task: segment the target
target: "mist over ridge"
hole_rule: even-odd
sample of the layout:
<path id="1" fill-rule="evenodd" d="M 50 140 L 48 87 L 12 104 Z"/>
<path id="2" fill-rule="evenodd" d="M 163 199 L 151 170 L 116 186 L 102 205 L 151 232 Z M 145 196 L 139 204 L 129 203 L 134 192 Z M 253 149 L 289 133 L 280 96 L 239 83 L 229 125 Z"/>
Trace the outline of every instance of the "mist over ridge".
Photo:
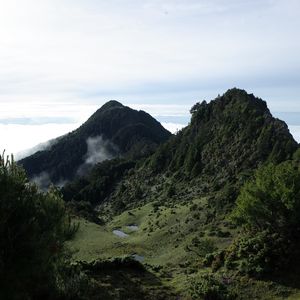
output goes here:
<path id="1" fill-rule="evenodd" d="M 39 151 L 30 156 L 18 161 L 24 167 L 30 177 L 33 177 L 46 172 L 52 183 L 57 183 L 67 181 L 79 175 L 82 175 L 89 171 L 93 165 L 106 159 L 110 159 L 117 156 L 124 156 L 137 158 L 150 154 L 161 143 L 167 139 L 171 134 L 161 124 L 148 114 L 142 111 L 137 111 L 123 105 L 116 101 L 109 101 L 94 113 L 88 120 L 75 130 L 61 137 L 48 149 Z"/>

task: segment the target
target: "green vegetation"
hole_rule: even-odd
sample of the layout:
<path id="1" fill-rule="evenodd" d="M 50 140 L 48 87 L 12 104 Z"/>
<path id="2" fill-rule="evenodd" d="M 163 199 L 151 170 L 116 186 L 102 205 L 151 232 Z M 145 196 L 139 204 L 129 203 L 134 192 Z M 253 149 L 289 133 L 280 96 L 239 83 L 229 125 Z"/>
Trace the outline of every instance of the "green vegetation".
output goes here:
<path id="1" fill-rule="evenodd" d="M 3 156 L 0 156 L 0 243 L 1 247 L 0 254 L 0 299 L 41 299 L 41 298 L 52 299 L 64 292 L 60 290 L 59 280 L 64 282 L 64 265 L 68 257 L 68 253 L 64 242 L 71 237 L 76 232 L 76 227 L 71 222 L 65 210 L 63 201 L 58 193 L 55 189 L 51 189 L 45 194 L 38 191 L 36 186 L 29 184 L 24 172 L 13 161 L 13 157 L 10 161 Z"/>
<path id="2" fill-rule="evenodd" d="M 129 257 L 123 257 L 121 258 L 115 258 L 107 260 L 99 260 L 88 263 L 84 262 L 80 262 L 79 265 L 82 271 L 90 277 L 93 283 L 93 295 L 84 299 L 103 299 L 108 300 L 125 299 L 138 300 L 142 299 L 153 300 L 177 299 L 176 294 L 174 294 L 170 288 L 162 283 L 162 282 L 153 272 L 149 272 L 143 265 Z"/>
<path id="3" fill-rule="evenodd" d="M 257 167 L 267 162 L 279 163 L 285 160 L 290 159 L 297 148 L 297 144 L 293 139 L 285 123 L 272 117 L 264 101 L 242 90 L 232 89 L 209 103 L 203 102 L 197 105 L 191 110 L 193 114 L 190 125 L 180 131 L 177 135 L 172 137 L 158 148 L 153 155 L 137 165 L 134 171 L 128 174 L 122 182 L 122 190 L 118 190 L 110 196 L 112 202 L 122 202 L 130 208 L 135 203 L 157 200 L 163 203 L 170 200 L 180 202 L 192 199 L 194 195 L 209 196 L 215 209 L 221 212 L 231 209 L 242 185 L 250 178 Z M 138 189 L 142 189 L 143 193 L 138 193 Z"/>
<path id="4" fill-rule="evenodd" d="M 70 244 L 74 250 L 79 250 L 75 255 L 75 259 L 88 261 L 101 258 L 107 258 L 114 256 L 130 255 L 136 253 L 145 257 L 145 261 L 155 265 L 164 265 L 172 260 L 172 265 L 175 267 L 182 262 L 182 258 L 186 256 L 196 256 L 192 252 L 186 251 L 185 246 L 191 245 L 191 232 L 194 232 L 193 236 L 197 236 L 197 231 L 202 220 L 197 220 L 189 219 L 190 209 L 188 205 L 176 205 L 176 207 L 160 207 L 155 210 L 155 203 L 150 203 L 138 208 L 127 211 L 115 217 L 104 225 L 101 226 L 81 219 L 78 233 Z M 115 229 L 121 230 L 129 235 L 127 238 L 121 238 L 111 233 Z M 137 231 L 132 231 L 126 227 L 131 224 L 135 224 L 139 227 Z M 199 199 L 192 202 L 205 204 L 205 199 Z M 211 228 L 207 227 L 207 236 Z"/>
<path id="5" fill-rule="evenodd" d="M 65 202 L 69 202 L 69 207 L 72 207 L 76 212 L 78 214 L 97 223 L 101 222 L 95 214 L 93 207 L 103 202 L 113 190 L 127 171 L 131 169 L 135 166 L 135 162 L 130 160 L 120 159 L 114 159 L 110 160 L 106 160 L 93 169 L 87 176 L 79 178 L 65 185 L 62 190 Z M 123 210 L 122 203 L 119 203 L 118 209 Z"/>
<path id="6" fill-rule="evenodd" d="M 236 207 L 232 215 L 233 220 L 238 224 L 242 225 L 251 230 L 256 231 L 261 231 L 266 230 L 284 235 L 294 235 L 299 231 L 300 227 L 300 167 L 298 163 L 291 161 L 287 161 L 278 165 L 270 164 L 258 169 L 254 179 L 245 184 L 237 200 Z"/>
<path id="7" fill-rule="evenodd" d="M 171 138 L 157 149 L 154 154 L 145 159 L 139 161 L 129 168 L 116 180 L 111 180 L 111 188 L 103 200 L 98 202 L 99 217 L 105 223 L 101 226 L 85 222 L 71 245 L 73 249 L 78 249 L 75 258 L 87 260 L 137 254 L 144 257 L 144 261 L 164 283 L 179 293 L 183 299 L 195 298 L 212 299 L 253 299 L 253 295 L 259 299 L 285 299 L 297 291 L 298 285 L 285 273 L 286 282 L 279 280 L 285 271 L 280 266 L 285 265 L 289 268 L 291 261 L 296 265 L 298 223 L 299 175 L 299 151 L 295 152 L 298 146 L 293 139 L 284 123 L 272 117 L 264 101 L 237 89 L 232 89 L 208 104 L 204 102 L 196 104 L 191 110 L 192 118 L 190 125 Z M 87 203 L 96 203 L 88 193 L 82 193 L 87 188 L 93 190 L 93 185 L 102 183 L 106 175 L 98 171 L 97 176 L 90 176 L 87 184 L 82 188 L 75 182 L 75 189 L 80 192 L 71 196 L 78 201 L 84 198 Z M 129 235 L 124 238 L 112 235 L 113 229 L 119 229 Z M 131 224 L 139 225 L 139 231 L 132 232 L 126 227 Z M 240 193 L 236 206 L 234 202 Z M 273 277 L 265 277 L 271 272 Z"/>
<path id="8" fill-rule="evenodd" d="M 239 225 L 244 226 L 244 234 L 240 239 L 230 256 L 231 261 L 234 256 L 239 260 L 244 272 L 252 274 L 259 275 L 267 273 L 273 273 L 283 268 L 289 266 L 291 262 L 295 263 L 293 257 L 298 256 L 300 224 L 300 166 L 298 161 L 287 161 L 278 165 L 271 164 L 261 168 L 256 173 L 254 179 L 247 183 L 242 189 L 235 208 L 232 215 L 232 219 Z"/>
<path id="9" fill-rule="evenodd" d="M 244 300 L 261 299 L 266 300 L 299 299 L 300 265 L 299 245 L 300 219 L 300 148 L 291 136 L 285 123 L 272 117 L 264 101 L 238 89 L 232 89 L 209 103 L 205 101 L 195 104 L 191 110 L 192 117 L 189 125 L 174 136 L 168 137 L 152 119 L 145 117 L 144 113 L 132 111 L 115 101 L 108 102 L 80 128 L 57 144 L 75 148 L 75 137 L 91 136 L 101 127 L 109 140 L 119 147 L 123 156 L 100 163 L 88 174 L 69 183 L 62 190 L 64 199 L 80 226 L 74 238 L 66 243 L 62 240 L 63 250 L 67 244 L 73 254 L 70 261 L 61 265 L 54 260 L 56 269 L 53 284 L 49 281 L 62 299 L 176 299 L 189 300 L 193 299 L 220 300 L 240 299 Z M 62 174 L 60 167 L 66 163 L 66 173 L 72 162 L 55 152 L 53 146 L 48 157 L 53 164 L 52 155 L 60 160 L 57 174 Z M 44 195 L 25 181 L 26 189 L 33 189 L 35 194 L 41 197 L 60 199 L 56 191 L 51 190 Z M 46 153 L 37 154 L 27 161 L 30 170 L 31 159 L 34 165 L 42 161 L 34 160 L 40 155 L 45 158 Z M 17 188 L 12 197 L 17 201 L 20 192 Z M 24 219 L 36 219 L 25 211 Z M 128 115 L 133 123 L 133 127 L 128 125 Z M 60 261 L 67 261 L 65 255 Z M 54 211 L 54 221 L 58 211 Z M 144 130 L 148 125 L 151 131 Z"/>
<path id="10" fill-rule="evenodd" d="M 113 157 L 121 156 L 125 156 L 130 159 L 146 156 L 153 152 L 160 143 L 164 142 L 172 135 L 158 122 L 148 114 L 142 111 L 137 111 L 129 108 L 116 101 L 109 101 L 97 111 L 81 126 L 76 130 L 68 134 L 57 139 L 50 149 L 38 152 L 24 159 L 19 162 L 25 169 L 30 178 L 34 177 L 46 172 L 52 182 L 57 183 L 72 179 L 76 176 L 80 166 L 85 163 L 85 156 L 88 150 L 87 143 L 88 138 L 101 136 L 105 144 L 106 151 Z"/>
<path id="11" fill-rule="evenodd" d="M 56 189 L 50 188 L 48 192 L 44 193 L 38 190 L 36 186 L 29 183 L 24 171 L 11 160 L 0 157 L 0 242 L 1 246 L 0 257 L 0 299 L 25 300 L 54 299 L 65 300 L 120 299 L 175 299 L 175 295 L 170 288 L 164 285 L 159 278 L 145 268 L 141 264 L 129 257 L 122 259 L 117 258 L 87 263 L 81 262 L 76 264 L 67 245 L 78 229 L 77 222 L 74 224 L 69 217 L 59 193 Z M 106 242 L 113 238 L 111 232 L 103 237 Z M 76 239 L 80 238 L 81 228 Z M 85 240 L 89 238 L 88 234 L 84 236 Z M 96 236 L 90 235 L 92 241 Z M 89 252 L 94 250 L 89 246 Z M 92 233 L 91 227 L 87 232 Z M 95 223 L 88 223 L 93 227 Z M 95 248 L 99 248 L 99 243 Z"/>
<path id="12" fill-rule="evenodd" d="M 135 209 L 126 211 L 115 217 L 104 225 L 98 225 L 81 219 L 79 231 L 75 238 L 68 243 L 75 252 L 73 260 L 93 262 L 95 260 L 106 260 L 112 257 L 124 257 L 136 254 L 143 256 L 145 268 L 173 293 L 179 294 L 182 299 L 188 299 L 192 296 L 199 300 L 201 294 L 217 289 L 220 299 L 236 299 L 234 298 L 224 298 L 237 296 L 237 299 L 253 299 L 253 294 L 258 299 L 285 299 L 296 291 L 293 287 L 292 281 L 285 282 L 260 280 L 242 275 L 238 268 L 230 266 L 229 262 L 225 261 L 227 252 L 230 248 L 233 240 L 237 233 L 235 229 L 231 229 L 226 220 L 221 223 L 204 225 L 201 221 L 207 206 L 207 199 L 195 199 L 191 203 L 179 205 L 172 207 L 161 206 L 157 207 L 155 203 L 150 203 Z M 191 217 L 191 213 L 203 207 L 203 215 L 198 219 Z M 118 229 L 128 234 L 128 237 L 121 238 L 113 234 L 113 229 Z M 126 227 L 132 223 L 138 226 L 138 231 L 132 231 Z M 225 237 L 218 233 L 228 231 L 231 237 Z M 297 278 L 293 273 L 291 276 L 297 285 Z M 114 271 L 112 271 L 111 277 L 114 278 Z M 143 281 L 142 286 L 148 285 Z"/>
<path id="13" fill-rule="evenodd" d="M 233 294 L 229 292 L 226 285 L 217 279 L 212 275 L 208 274 L 204 274 L 206 275 L 199 275 L 192 280 L 190 288 L 191 292 L 192 299 L 215 300 L 231 300 L 236 299 L 236 295 Z"/>

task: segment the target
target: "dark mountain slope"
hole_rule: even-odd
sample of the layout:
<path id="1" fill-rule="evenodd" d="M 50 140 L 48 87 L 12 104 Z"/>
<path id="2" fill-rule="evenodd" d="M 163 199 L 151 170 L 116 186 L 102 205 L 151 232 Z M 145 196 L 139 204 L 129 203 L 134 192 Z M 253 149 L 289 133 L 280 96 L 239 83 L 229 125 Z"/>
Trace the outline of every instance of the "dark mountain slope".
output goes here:
<path id="1" fill-rule="evenodd" d="M 177 171 L 180 166 L 183 166 L 182 170 L 187 176 L 192 177 L 203 174 L 208 174 L 219 175 L 216 171 L 225 170 L 229 173 L 235 174 L 240 172 L 241 170 L 255 167 L 260 163 L 268 159 L 274 161 L 281 161 L 290 157 L 291 153 L 297 148 L 297 144 L 290 133 L 286 124 L 278 119 L 273 118 L 267 106 L 266 102 L 249 94 L 242 90 L 236 89 L 230 89 L 221 97 L 219 97 L 208 104 L 204 101 L 202 103 L 198 103 L 191 109 L 192 117 L 190 125 L 183 130 L 169 142 L 158 149 L 158 150 L 151 158 L 148 165 L 155 172 L 162 172 L 168 170 Z"/>
<path id="2" fill-rule="evenodd" d="M 117 202 L 122 202 L 130 206 L 134 203 L 146 202 L 159 199 L 163 201 L 171 198 L 179 200 L 186 200 L 205 195 L 211 195 L 221 206 L 226 202 L 232 203 L 241 185 L 253 172 L 259 165 L 271 161 L 277 163 L 290 158 L 298 146 L 290 133 L 286 124 L 278 119 L 273 118 L 265 102 L 242 90 L 234 88 L 207 104 L 206 102 L 198 103 L 191 109 L 192 116 L 190 124 L 167 142 L 159 147 L 156 152 L 124 179 L 115 193 L 111 195 L 112 201 Z"/>
<path id="3" fill-rule="evenodd" d="M 44 172 L 48 174 L 52 182 L 57 182 L 74 178 L 78 170 L 85 162 L 87 158 L 88 147 L 87 142 L 89 138 L 99 138 L 93 142 L 93 150 L 96 155 L 103 151 L 103 156 L 109 158 L 120 156 L 131 158 L 138 158 L 153 152 L 157 145 L 167 140 L 172 135 L 158 122 L 148 114 L 142 111 L 137 111 L 123 105 L 116 101 L 109 101 L 97 111 L 80 127 L 76 130 L 58 139 L 56 143 L 48 150 L 38 152 L 28 157 L 23 159 L 19 162 L 25 169 L 31 178 Z"/>

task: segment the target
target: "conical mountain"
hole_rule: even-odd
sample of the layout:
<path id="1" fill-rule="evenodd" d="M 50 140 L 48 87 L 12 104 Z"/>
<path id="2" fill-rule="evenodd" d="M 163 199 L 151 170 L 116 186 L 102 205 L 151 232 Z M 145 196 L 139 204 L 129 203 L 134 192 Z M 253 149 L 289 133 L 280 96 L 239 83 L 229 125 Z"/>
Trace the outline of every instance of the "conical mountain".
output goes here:
<path id="1" fill-rule="evenodd" d="M 46 181 L 50 181 L 56 183 L 74 178 L 78 173 L 83 173 L 86 169 L 86 165 L 90 166 L 103 160 L 120 156 L 132 158 L 137 158 L 150 154 L 161 143 L 166 141 L 171 135 L 160 123 L 144 111 L 138 111 L 125 106 L 118 102 L 113 100 L 106 103 L 98 110 L 81 126 L 76 130 L 68 134 L 57 139 L 57 142 L 49 149 L 38 152 L 28 157 L 23 159 L 19 162 L 25 169 L 30 178 L 41 176 L 48 177 Z"/>

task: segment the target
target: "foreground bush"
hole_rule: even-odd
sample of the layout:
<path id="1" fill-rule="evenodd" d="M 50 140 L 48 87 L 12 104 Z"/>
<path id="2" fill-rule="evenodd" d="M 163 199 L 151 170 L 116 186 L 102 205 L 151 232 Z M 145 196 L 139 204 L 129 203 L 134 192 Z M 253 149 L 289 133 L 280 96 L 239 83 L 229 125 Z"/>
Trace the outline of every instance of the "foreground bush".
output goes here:
<path id="1" fill-rule="evenodd" d="M 257 171 L 254 179 L 246 184 L 242 189 L 240 195 L 237 200 L 237 205 L 233 213 L 233 220 L 237 223 L 251 230 L 267 230 L 284 234 L 298 234 L 300 227 L 300 174 L 298 162 L 288 161 L 277 165 L 271 164 L 261 168 Z"/>
<path id="2" fill-rule="evenodd" d="M 296 155 L 293 161 L 287 161 L 278 165 L 270 164 L 261 168 L 257 171 L 254 179 L 246 184 L 242 189 L 235 208 L 232 215 L 232 220 L 237 224 L 242 226 L 243 231 L 241 236 L 230 250 L 227 256 L 227 262 L 231 265 L 234 260 L 238 260 L 240 270 L 246 273 L 254 275 L 262 275 L 273 272 L 282 268 L 288 266 L 290 260 L 299 252 L 300 230 L 300 178 L 299 161 Z"/>
<path id="3" fill-rule="evenodd" d="M 192 298 L 192 299 L 215 300 L 231 300 L 236 299 L 236 296 L 232 293 L 229 290 L 225 283 L 222 282 L 210 274 L 203 274 L 205 275 L 201 275 L 194 277 L 190 284 L 189 291 L 189 292 Z"/>
<path id="4" fill-rule="evenodd" d="M 38 190 L 36 186 L 29 183 L 23 170 L 13 162 L 13 158 L 9 159 L 0 156 L 0 277 L 0 299 L 52 299 L 58 297 L 59 291 L 58 283 L 63 276 L 63 266 L 68 256 L 68 253 L 65 247 L 65 241 L 72 236 L 75 231 L 67 214 L 62 200 L 58 192 L 54 189 L 50 189 L 47 193 L 43 193 Z"/>
<path id="5" fill-rule="evenodd" d="M 291 242 L 281 236 L 277 233 L 272 233 L 268 231 L 265 231 L 255 234 L 251 232 L 245 233 L 238 239 L 235 242 L 229 249 L 226 256 L 226 265 L 228 269 L 236 268 L 243 274 L 259 277 L 269 274 L 275 273 L 280 270 L 284 266 L 288 265 L 289 261 L 292 257 L 291 256 L 293 248 Z"/>

